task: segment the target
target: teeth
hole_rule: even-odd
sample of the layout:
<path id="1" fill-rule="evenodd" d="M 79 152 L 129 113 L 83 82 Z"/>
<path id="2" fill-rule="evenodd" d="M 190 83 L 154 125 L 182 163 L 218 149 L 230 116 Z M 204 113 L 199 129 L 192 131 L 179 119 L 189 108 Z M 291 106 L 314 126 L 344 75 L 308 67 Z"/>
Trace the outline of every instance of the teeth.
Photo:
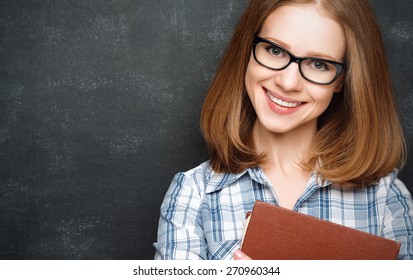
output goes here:
<path id="1" fill-rule="evenodd" d="M 266 93 L 270 100 L 277 104 L 278 105 L 285 107 L 292 108 L 296 107 L 302 104 L 301 102 L 298 103 L 294 102 L 290 102 L 284 101 L 275 97 L 272 95 L 267 91 L 266 92 Z"/>

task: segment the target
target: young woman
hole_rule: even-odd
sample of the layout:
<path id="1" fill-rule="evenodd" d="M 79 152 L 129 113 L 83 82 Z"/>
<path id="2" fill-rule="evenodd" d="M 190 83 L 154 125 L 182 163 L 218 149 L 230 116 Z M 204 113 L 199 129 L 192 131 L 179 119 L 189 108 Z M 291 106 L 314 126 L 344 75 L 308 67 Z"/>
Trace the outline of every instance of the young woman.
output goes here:
<path id="1" fill-rule="evenodd" d="M 201 126 L 209 151 L 209 161 L 191 170 L 175 176 L 162 204 L 155 259 L 247 259 L 239 250 L 246 212 L 251 211 L 256 199 L 401 242 L 399 259 L 413 259 L 413 202 L 408 191 L 397 175 L 405 160 L 405 144 L 397 113 L 380 33 L 367 0 L 251 0 L 235 32 L 204 103 L 201 119 Z"/>

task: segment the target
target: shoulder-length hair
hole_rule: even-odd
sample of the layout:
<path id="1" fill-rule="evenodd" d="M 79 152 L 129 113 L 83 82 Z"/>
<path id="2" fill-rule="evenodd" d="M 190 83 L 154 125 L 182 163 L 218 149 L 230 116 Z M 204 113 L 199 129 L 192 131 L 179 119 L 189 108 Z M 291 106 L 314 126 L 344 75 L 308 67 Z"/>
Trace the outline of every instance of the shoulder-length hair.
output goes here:
<path id="1" fill-rule="evenodd" d="M 396 168 L 401 169 L 406 159 L 406 145 L 397 112 L 395 99 L 379 27 L 367 0 L 251 0 L 240 20 L 213 80 L 203 106 L 201 117 L 201 127 L 208 149 L 210 163 L 214 171 L 238 173 L 248 168 L 262 164 L 266 156 L 255 151 L 252 136 L 252 129 L 256 119 L 256 115 L 245 89 L 244 79 L 251 52 L 254 35 L 258 34 L 265 20 L 274 10 L 283 5 L 294 4 L 316 4 L 343 26 L 347 42 L 345 80 L 342 93 L 335 94 L 329 107 L 318 120 L 318 131 L 313 141 L 308 161 L 303 163 L 303 168 L 316 171 L 323 180 L 328 180 L 343 186 L 365 186 L 373 183 Z"/>

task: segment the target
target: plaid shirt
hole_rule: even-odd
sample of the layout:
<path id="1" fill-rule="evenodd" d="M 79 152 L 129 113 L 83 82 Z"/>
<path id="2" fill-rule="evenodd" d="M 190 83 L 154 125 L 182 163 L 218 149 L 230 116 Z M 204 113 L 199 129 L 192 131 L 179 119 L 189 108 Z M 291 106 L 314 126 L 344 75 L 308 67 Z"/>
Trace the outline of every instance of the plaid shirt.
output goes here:
<path id="1" fill-rule="evenodd" d="M 272 204 L 277 204 L 277 198 L 269 181 L 260 168 L 251 168 L 239 174 L 223 173 L 215 173 L 207 161 L 199 166 L 185 173 L 178 173 L 174 178 L 162 204 L 158 232 L 158 240 L 154 245 L 156 249 L 155 259 L 232 259 L 235 251 L 239 249 L 244 228 L 244 222 L 247 211 L 251 211 L 256 200 L 260 200 Z M 327 182 L 322 185 L 318 183 L 316 174 L 312 175 L 307 184 L 305 191 L 295 205 L 293 210 L 386 238 L 396 240 L 401 243 L 398 259 L 413 259 L 413 204 L 411 196 L 405 186 L 397 177 L 397 172 L 393 172 L 379 181 L 379 183 L 362 189 L 346 190 L 334 187 L 331 183 Z"/>

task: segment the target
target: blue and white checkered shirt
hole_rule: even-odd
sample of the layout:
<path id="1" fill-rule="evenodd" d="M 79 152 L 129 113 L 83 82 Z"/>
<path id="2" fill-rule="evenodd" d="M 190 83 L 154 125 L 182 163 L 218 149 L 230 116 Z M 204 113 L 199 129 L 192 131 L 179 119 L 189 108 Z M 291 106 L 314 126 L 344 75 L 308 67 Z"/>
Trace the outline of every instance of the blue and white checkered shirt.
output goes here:
<path id="1" fill-rule="evenodd" d="M 158 240 L 154 245 L 156 249 L 155 259 L 232 259 L 235 251 L 239 249 L 244 228 L 244 223 L 247 211 L 251 211 L 256 200 L 277 204 L 277 199 L 270 183 L 260 168 L 251 168 L 239 174 L 223 173 L 215 173 L 207 161 L 199 166 L 185 173 L 178 173 L 174 178 L 162 204 L 158 232 Z M 316 173 L 309 179 L 305 191 L 296 203 L 293 210 L 336 223 L 390 239 L 396 240 L 402 244 L 398 259 L 413 259 L 413 204 L 411 196 L 405 186 L 397 177 L 397 172 L 393 172 L 380 180 L 378 184 L 361 189 L 351 190 L 345 190 L 334 187 L 327 182 L 323 185 L 318 184 Z"/>

